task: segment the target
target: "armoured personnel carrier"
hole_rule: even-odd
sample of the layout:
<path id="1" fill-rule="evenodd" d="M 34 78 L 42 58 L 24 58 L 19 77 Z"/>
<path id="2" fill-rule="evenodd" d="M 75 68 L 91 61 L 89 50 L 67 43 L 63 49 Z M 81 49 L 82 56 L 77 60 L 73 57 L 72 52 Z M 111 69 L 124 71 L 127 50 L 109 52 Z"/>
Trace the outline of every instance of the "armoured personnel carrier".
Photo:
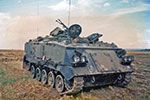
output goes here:
<path id="1" fill-rule="evenodd" d="M 69 27 L 65 26 L 59 19 L 55 21 L 64 26 L 64 30 L 60 29 L 62 28 L 56 27 L 52 32 L 51 30 L 50 34 L 45 37 L 38 37 L 35 39 L 29 40 L 29 41 L 25 43 L 25 55 L 23 61 L 24 65 L 23 67 L 30 71 L 32 78 L 36 78 L 36 80 L 40 81 L 44 84 L 47 84 L 52 87 L 55 87 L 57 91 L 61 94 L 65 94 L 78 92 L 80 91 L 85 87 L 92 87 L 106 85 L 110 85 L 114 84 L 118 86 L 123 87 L 127 86 L 131 80 L 131 74 L 134 70 L 131 64 L 133 60 L 133 56 L 126 56 L 126 51 L 123 49 L 119 48 L 113 43 L 109 44 L 102 41 L 99 41 L 99 39 L 102 35 L 103 34 L 94 33 L 87 37 L 79 37 L 80 34 L 82 30 L 81 26 L 77 24 L 72 25 Z"/>

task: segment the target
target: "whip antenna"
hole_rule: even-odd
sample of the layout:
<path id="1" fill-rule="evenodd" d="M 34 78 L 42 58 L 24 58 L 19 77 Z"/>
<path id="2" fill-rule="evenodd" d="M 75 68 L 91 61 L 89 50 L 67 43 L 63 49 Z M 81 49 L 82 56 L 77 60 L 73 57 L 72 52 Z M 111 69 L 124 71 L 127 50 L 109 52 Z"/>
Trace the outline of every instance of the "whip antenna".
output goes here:
<path id="1" fill-rule="evenodd" d="M 68 16 L 68 27 L 70 24 L 70 17 L 71 11 L 70 13 L 71 9 L 71 0 L 68 1 L 69 5 Z"/>
<path id="2" fill-rule="evenodd" d="M 37 0 L 37 19 L 38 20 L 39 20 L 39 0 Z M 38 21 L 37 20 L 37 37 L 38 36 L 39 30 Z"/>

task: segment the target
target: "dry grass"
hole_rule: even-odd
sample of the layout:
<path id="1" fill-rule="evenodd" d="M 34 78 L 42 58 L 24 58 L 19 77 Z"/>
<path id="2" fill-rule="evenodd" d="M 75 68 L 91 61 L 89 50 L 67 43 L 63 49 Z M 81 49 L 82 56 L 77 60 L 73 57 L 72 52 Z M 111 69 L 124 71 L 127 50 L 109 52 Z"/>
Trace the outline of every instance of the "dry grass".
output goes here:
<path id="1" fill-rule="evenodd" d="M 85 90 L 80 93 L 72 95 L 68 95 L 60 96 L 55 89 L 47 86 L 43 86 L 41 83 L 36 81 L 35 79 L 31 79 L 30 74 L 30 73 L 23 69 L 22 68 L 22 60 L 24 53 L 23 51 L 19 50 L 0 50 L 0 100 L 28 100 L 150 100 L 150 67 L 147 65 L 150 61 L 146 59 L 150 57 L 150 53 L 137 52 L 131 52 L 127 53 L 130 55 L 134 55 L 136 60 L 133 64 L 135 71 L 133 74 L 132 80 L 128 87 L 126 88 L 119 88 L 114 86 L 110 86 L 102 87 L 95 89 L 91 89 L 88 91 Z"/>

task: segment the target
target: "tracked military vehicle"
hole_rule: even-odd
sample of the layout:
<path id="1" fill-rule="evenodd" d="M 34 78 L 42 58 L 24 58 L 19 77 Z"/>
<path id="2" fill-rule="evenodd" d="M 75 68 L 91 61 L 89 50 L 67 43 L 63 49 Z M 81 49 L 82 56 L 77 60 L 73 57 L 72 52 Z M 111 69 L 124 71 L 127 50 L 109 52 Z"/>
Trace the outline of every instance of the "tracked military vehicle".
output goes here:
<path id="1" fill-rule="evenodd" d="M 57 91 L 61 94 L 75 93 L 81 91 L 85 87 L 91 87 L 107 85 L 116 85 L 122 87 L 127 86 L 131 80 L 131 74 L 134 70 L 131 65 L 133 58 L 132 56 L 126 56 L 126 50 L 119 48 L 113 43 L 108 43 L 98 40 L 103 34 L 94 33 L 89 36 L 85 37 L 81 37 L 79 36 L 82 30 L 81 26 L 77 24 L 72 25 L 68 27 L 59 20 L 55 20 L 65 28 L 63 30 L 57 26 L 49 35 L 43 37 L 38 37 L 29 41 L 25 43 L 25 55 L 23 60 L 24 66 L 31 74 L 32 78 L 36 78 L 39 81 L 52 87 L 55 87 Z"/>

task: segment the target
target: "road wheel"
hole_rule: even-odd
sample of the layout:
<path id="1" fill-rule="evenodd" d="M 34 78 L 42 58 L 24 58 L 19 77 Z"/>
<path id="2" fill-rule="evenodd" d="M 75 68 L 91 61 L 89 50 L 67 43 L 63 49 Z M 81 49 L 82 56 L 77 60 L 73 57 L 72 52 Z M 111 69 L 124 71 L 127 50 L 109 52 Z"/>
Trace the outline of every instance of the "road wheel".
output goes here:
<path id="1" fill-rule="evenodd" d="M 118 78 L 117 79 L 116 85 L 120 87 L 125 87 L 130 83 L 131 79 L 131 73 L 128 73 L 124 74 L 120 74 Z"/>
<path id="2" fill-rule="evenodd" d="M 53 72 L 54 71 L 50 71 L 48 74 L 48 85 L 51 85 L 49 86 L 54 87 L 55 81 L 55 76 Z"/>
<path id="3" fill-rule="evenodd" d="M 64 80 L 62 76 L 61 75 L 57 75 L 55 85 L 56 90 L 60 93 L 64 91 Z"/>
<path id="4" fill-rule="evenodd" d="M 36 80 L 41 81 L 41 70 L 38 66 L 36 69 Z"/>
<path id="5" fill-rule="evenodd" d="M 48 77 L 47 72 L 44 68 L 42 71 L 41 83 L 42 82 L 44 84 L 48 83 L 47 82 Z"/>
<path id="6" fill-rule="evenodd" d="M 35 71 L 35 67 L 36 66 L 32 65 L 30 71 L 32 79 L 33 78 L 35 78 L 36 70 Z"/>

